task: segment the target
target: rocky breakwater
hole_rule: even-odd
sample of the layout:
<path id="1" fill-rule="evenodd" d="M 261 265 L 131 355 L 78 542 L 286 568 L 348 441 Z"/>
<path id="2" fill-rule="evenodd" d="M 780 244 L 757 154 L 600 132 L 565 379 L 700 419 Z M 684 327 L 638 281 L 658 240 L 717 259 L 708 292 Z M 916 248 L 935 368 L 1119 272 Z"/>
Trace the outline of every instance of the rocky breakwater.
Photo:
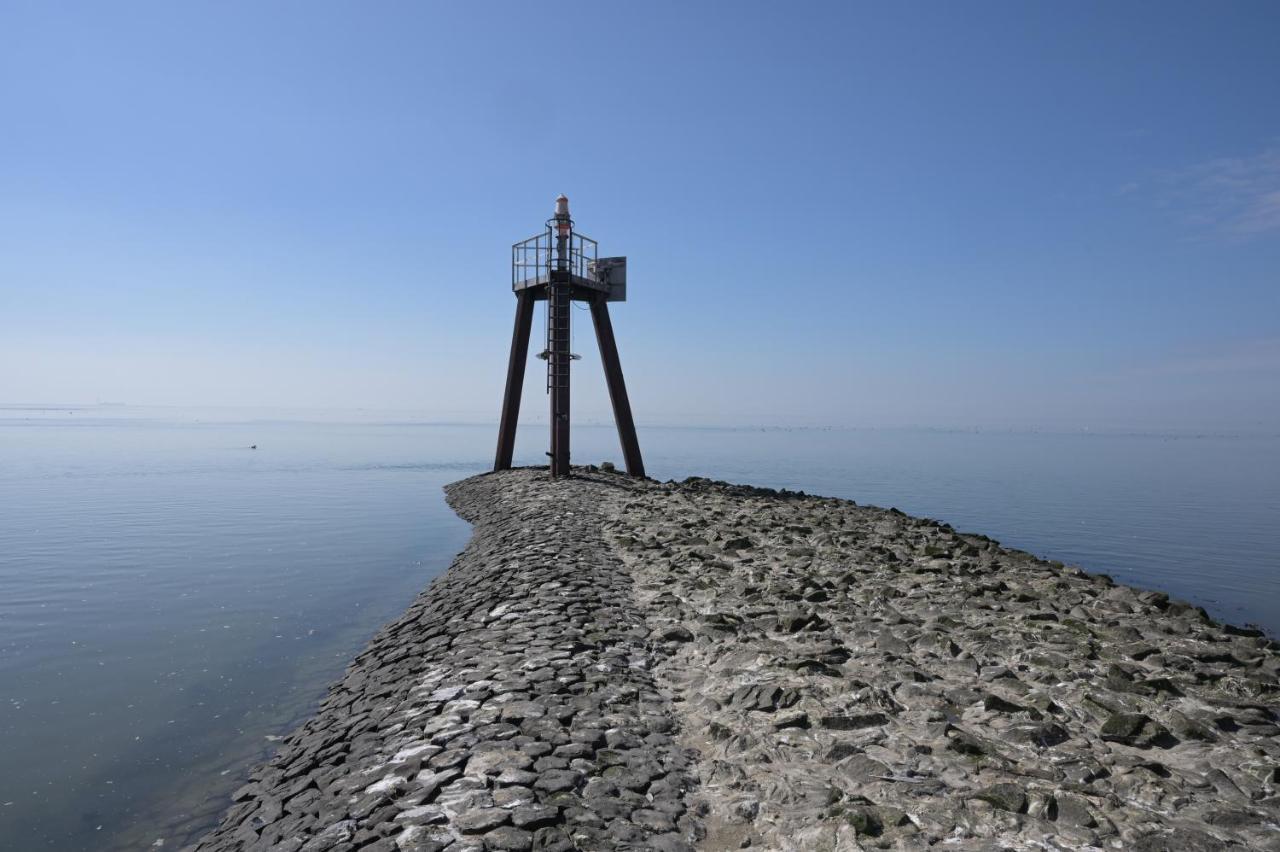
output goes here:
<path id="1" fill-rule="evenodd" d="M 379 850 L 448 849 L 915 849 L 1280 849 L 1280 730 L 1276 720 L 1278 646 L 1256 631 L 1217 624 L 1193 606 L 1006 548 L 932 521 L 848 502 L 699 480 L 662 484 L 585 470 L 569 481 L 552 481 L 539 469 L 476 477 L 450 487 L 449 500 L 477 528 L 467 551 L 355 663 L 318 712 L 241 791 L 224 821 L 197 849 Z"/>
<path id="2" fill-rule="evenodd" d="M 602 525 L 620 476 L 551 480 L 544 469 L 471 478 L 446 489 L 451 506 L 475 526 L 470 544 L 445 574 L 430 585 L 399 620 L 382 629 L 326 698 L 315 717 L 280 743 L 278 754 L 233 795 L 234 803 L 218 828 L 192 848 L 199 850 L 286 850 L 290 852 L 460 852 L 464 850 L 685 849 L 698 828 L 685 803 L 691 781 L 675 739 L 671 705 L 652 680 L 648 622 L 637 607 L 629 578 L 603 537 Z"/>

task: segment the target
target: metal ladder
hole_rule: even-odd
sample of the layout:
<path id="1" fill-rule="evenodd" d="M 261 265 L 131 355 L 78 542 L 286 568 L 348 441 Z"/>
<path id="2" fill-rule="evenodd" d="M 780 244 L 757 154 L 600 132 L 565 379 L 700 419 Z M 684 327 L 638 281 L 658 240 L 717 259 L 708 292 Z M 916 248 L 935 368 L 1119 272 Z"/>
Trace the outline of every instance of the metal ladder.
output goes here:
<path id="1" fill-rule="evenodd" d="M 547 305 L 547 392 L 551 393 L 554 389 L 569 388 L 569 381 L 571 332 L 570 325 L 571 307 L 568 281 L 549 283 Z"/>

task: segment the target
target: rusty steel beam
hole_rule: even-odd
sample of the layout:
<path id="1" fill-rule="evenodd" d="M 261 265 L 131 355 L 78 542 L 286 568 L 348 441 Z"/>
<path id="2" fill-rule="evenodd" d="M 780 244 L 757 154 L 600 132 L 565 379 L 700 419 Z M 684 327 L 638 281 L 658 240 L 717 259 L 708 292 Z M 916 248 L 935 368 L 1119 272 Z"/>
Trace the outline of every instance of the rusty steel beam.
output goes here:
<path id="1" fill-rule="evenodd" d="M 521 398 L 533 316 L 534 300 L 533 293 L 521 290 L 517 295 L 517 302 L 505 392 L 501 416 L 494 470 L 499 471 L 511 468 Z"/>
<path id="2" fill-rule="evenodd" d="M 601 294 L 589 303 L 606 380 L 627 472 L 633 477 L 644 478 L 645 474 L 631 409 L 605 297 Z"/>

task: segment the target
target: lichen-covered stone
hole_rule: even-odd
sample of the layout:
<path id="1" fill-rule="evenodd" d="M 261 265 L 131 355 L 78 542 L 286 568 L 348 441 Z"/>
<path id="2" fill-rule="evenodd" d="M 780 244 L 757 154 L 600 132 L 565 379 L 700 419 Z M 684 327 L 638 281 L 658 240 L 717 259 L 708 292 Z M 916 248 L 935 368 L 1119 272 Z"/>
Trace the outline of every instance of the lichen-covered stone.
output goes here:
<path id="1" fill-rule="evenodd" d="M 608 528 L 644 612 L 658 624 L 708 624 L 694 642 L 662 644 L 655 677 L 671 694 L 682 743 L 693 751 L 699 785 L 690 795 L 691 812 L 705 815 L 702 848 L 806 849 L 811 848 L 1128 848 L 1137 844 L 1220 843 L 1232 848 L 1268 848 L 1280 810 L 1276 706 L 1280 657 L 1266 640 L 1215 624 L 1195 608 L 1000 546 L 984 536 L 958 532 L 944 524 L 838 500 L 691 479 L 681 483 L 634 486 Z M 747 538 L 751 548 L 714 546 Z M 740 815 L 742 802 L 753 803 L 749 820 Z M 811 725 L 787 725 L 802 713 Z"/>

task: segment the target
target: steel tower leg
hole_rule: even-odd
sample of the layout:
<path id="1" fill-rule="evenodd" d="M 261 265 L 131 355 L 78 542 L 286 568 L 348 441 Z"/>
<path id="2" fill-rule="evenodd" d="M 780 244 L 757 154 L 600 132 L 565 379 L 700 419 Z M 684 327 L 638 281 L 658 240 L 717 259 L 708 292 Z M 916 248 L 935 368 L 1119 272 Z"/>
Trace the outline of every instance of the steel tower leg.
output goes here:
<path id="1" fill-rule="evenodd" d="M 570 471 L 570 338 L 571 305 L 568 272 L 554 272 L 548 286 L 548 368 L 550 399 L 551 476 L 568 476 Z"/>
<path id="2" fill-rule="evenodd" d="M 591 300 L 590 308 L 616 424 L 628 474 L 634 477 L 643 478 L 645 473 L 615 339 L 605 297 L 601 296 Z"/>
<path id="3" fill-rule="evenodd" d="M 532 293 L 528 290 L 522 290 L 517 293 L 517 302 L 505 392 L 501 416 L 494 471 L 507 470 L 511 467 L 533 315 L 534 301 Z"/>

